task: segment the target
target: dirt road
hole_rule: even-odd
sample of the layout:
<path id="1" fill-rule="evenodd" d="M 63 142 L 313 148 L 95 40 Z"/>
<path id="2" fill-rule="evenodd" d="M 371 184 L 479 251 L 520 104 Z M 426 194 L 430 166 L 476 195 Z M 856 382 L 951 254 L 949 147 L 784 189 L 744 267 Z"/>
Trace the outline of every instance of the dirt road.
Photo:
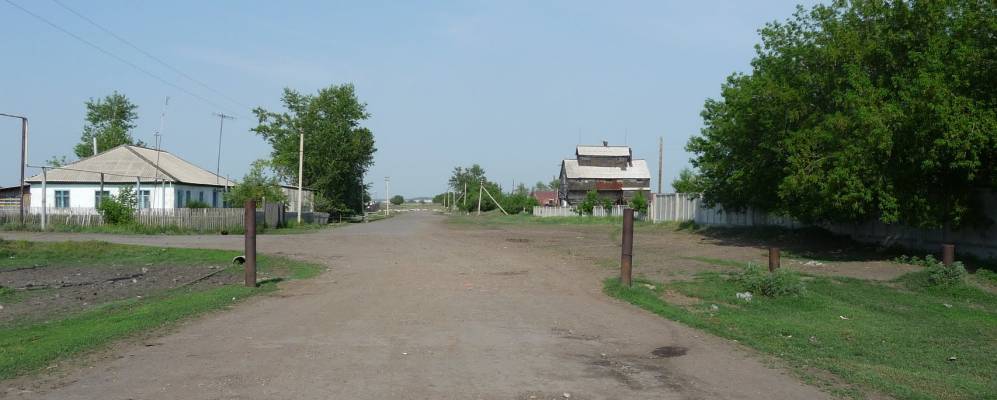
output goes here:
<path id="1" fill-rule="evenodd" d="M 784 373 L 764 366 L 756 357 L 725 340 L 717 339 L 609 298 L 599 291 L 606 271 L 571 264 L 569 259 L 482 234 L 466 235 L 447 226 L 440 216 L 414 213 L 383 221 L 302 235 L 260 236 L 259 250 L 319 261 L 331 269 L 316 279 L 289 283 L 276 295 L 256 298 L 229 310 L 192 321 L 148 346 L 139 343 L 117 347 L 106 360 L 53 379 L 15 382 L 0 392 L 0 397 L 62 399 L 540 399 L 819 399 L 828 396 Z M 205 236 L 122 237 L 89 235 L 84 238 L 127 243 L 237 249 L 243 245 L 239 237 Z M 57 240 L 80 239 L 83 235 L 0 235 L 6 238 Z"/>

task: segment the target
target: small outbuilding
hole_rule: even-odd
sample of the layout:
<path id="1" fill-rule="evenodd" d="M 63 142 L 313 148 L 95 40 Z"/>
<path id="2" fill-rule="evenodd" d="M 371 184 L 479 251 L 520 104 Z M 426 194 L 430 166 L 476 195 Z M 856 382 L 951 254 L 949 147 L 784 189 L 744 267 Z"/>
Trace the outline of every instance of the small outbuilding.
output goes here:
<path id="1" fill-rule="evenodd" d="M 576 159 L 563 159 L 560 173 L 561 189 L 558 197 L 563 204 L 574 205 L 583 201 L 589 191 L 596 191 L 601 199 L 611 201 L 615 204 L 626 204 L 638 193 L 643 193 L 646 199 L 650 193 L 650 173 L 645 159 L 633 159 L 632 149 L 628 146 L 609 146 L 607 142 L 603 142 L 602 146 L 581 145 L 576 147 Z"/>

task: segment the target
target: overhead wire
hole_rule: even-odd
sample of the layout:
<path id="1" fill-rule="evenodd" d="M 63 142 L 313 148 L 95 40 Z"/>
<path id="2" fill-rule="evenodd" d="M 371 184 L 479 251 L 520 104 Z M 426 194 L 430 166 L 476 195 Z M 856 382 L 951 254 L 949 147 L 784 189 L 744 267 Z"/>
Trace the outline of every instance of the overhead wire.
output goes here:
<path id="1" fill-rule="evenodd" d="M 11 0 L 4 0 L 5 2 L 51 27 L 63 33 L 124 64 L 164 84 L 180 91 L 190 96 L 214 107 L 222 109 L 230 109 L 187 89 L 160 76 L 84 38 L 25 8 Z"/>
<path id="2" fill-rule="evenodd" d="M 66 5 L 59 0 L 51 0 L 57 5 L 97 28 L 166 68 L 209 91 L 210 91 L 234 104 L 244 108 L 252 108 L 246 105 L 205 83 L 186 73 L 138 46 L 76 10 Z"/>

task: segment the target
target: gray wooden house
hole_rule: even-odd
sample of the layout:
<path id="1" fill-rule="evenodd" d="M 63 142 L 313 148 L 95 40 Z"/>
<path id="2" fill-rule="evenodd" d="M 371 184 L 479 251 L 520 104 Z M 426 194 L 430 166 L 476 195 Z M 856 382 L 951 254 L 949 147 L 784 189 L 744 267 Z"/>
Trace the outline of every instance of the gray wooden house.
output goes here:
<path id="1" fill-rule="evenodd" d="M 562 204 L 575 205 L 584 200 L 588 191 L 596 190 L 602 199 L 609 199 L 615 204 L 626 204 L 639 192 L 643 192 L 645 199 L 650 197 L 650 173 L 645 159 L 633 159 L 632 149 L 628 146 L 610 146 L 604 141 L 602 146 L 576 146 L 576 159 L 566 159 L 562 161 L 560 176 L 561 187 L 559 198 Z"/>

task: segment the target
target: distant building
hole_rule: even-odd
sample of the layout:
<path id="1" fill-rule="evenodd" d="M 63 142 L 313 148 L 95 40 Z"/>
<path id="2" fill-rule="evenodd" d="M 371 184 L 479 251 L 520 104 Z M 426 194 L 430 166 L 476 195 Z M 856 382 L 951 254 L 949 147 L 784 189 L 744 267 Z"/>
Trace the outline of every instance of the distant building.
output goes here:
<path id="1" fill-rule="evenodd" d="M 225 191 L 235 183 L 192 164 L 168 152 L 131 145 L 122 145 L 91 157 L 85 158 L 60 168 L 48 168 L 46 176 L 39 174 L 26 180 L 31 186 L 30 207 L 42 207 L 43 179 L 45 183 L 45 200 L 47 208 L 94 208 L 102 197 L 101 190 L 103 185 L 103 196 L 115 195 L 124 188 L 131 188 L 136 191 L 136 200 L 140 208 L 183 208 L 193 201 L 203 202 L 210 207 L 224 207 Z"/>
<path id="2" fill-rule="evenodd" d="M 557 191 L 535 191 L 531 194 L 534 199 L 536 199 L 539 205 L 544 206 L 557 206 L 558 204 Z"/>
<path id="3" fill-rule="evenodd" d="M 0 188 L 0 208 L 8 207 L 15 208 L 19 208 L 20 206 L 18 199 L 21 195 L 21 186 L 13 186 L 11 187 L 4 187 Z M 24 198 L 23 200 L 25 207 L 30 207 L 30 185 L 25 184 L 23 188 Z"/>
<path id="4" fill-rule="evenodd" d="M 561 188 L 559 192 L 559 198 L 562 203 L 574 205 L 583 201 L 589 191 L 596 191 L 601 199 L 607 199 L 616 204 L 626 204 L 639 192 L 643 192 L 646 198 L 650 193 L 650 174 L 646 161 L 641 159 L 633 159 L 631 147 L 627 146 L 610 146 L 604 141 L 602 146 L 576 146 L 576 159 L 567 159 L 562 161 L 560 176 Z"/>
<path id="5" fill-rule="evenodd" d="M 285 206 L 288 211 L 296 211 L 297 209 L 298 190 L 296 186 L 292 186 L 282 185 L 281 188 L 286 198 Z M 315 193 L 314 189 L 304 188 L 302 190 L 302 212 L 314 212 L 315 197 Z"/>

